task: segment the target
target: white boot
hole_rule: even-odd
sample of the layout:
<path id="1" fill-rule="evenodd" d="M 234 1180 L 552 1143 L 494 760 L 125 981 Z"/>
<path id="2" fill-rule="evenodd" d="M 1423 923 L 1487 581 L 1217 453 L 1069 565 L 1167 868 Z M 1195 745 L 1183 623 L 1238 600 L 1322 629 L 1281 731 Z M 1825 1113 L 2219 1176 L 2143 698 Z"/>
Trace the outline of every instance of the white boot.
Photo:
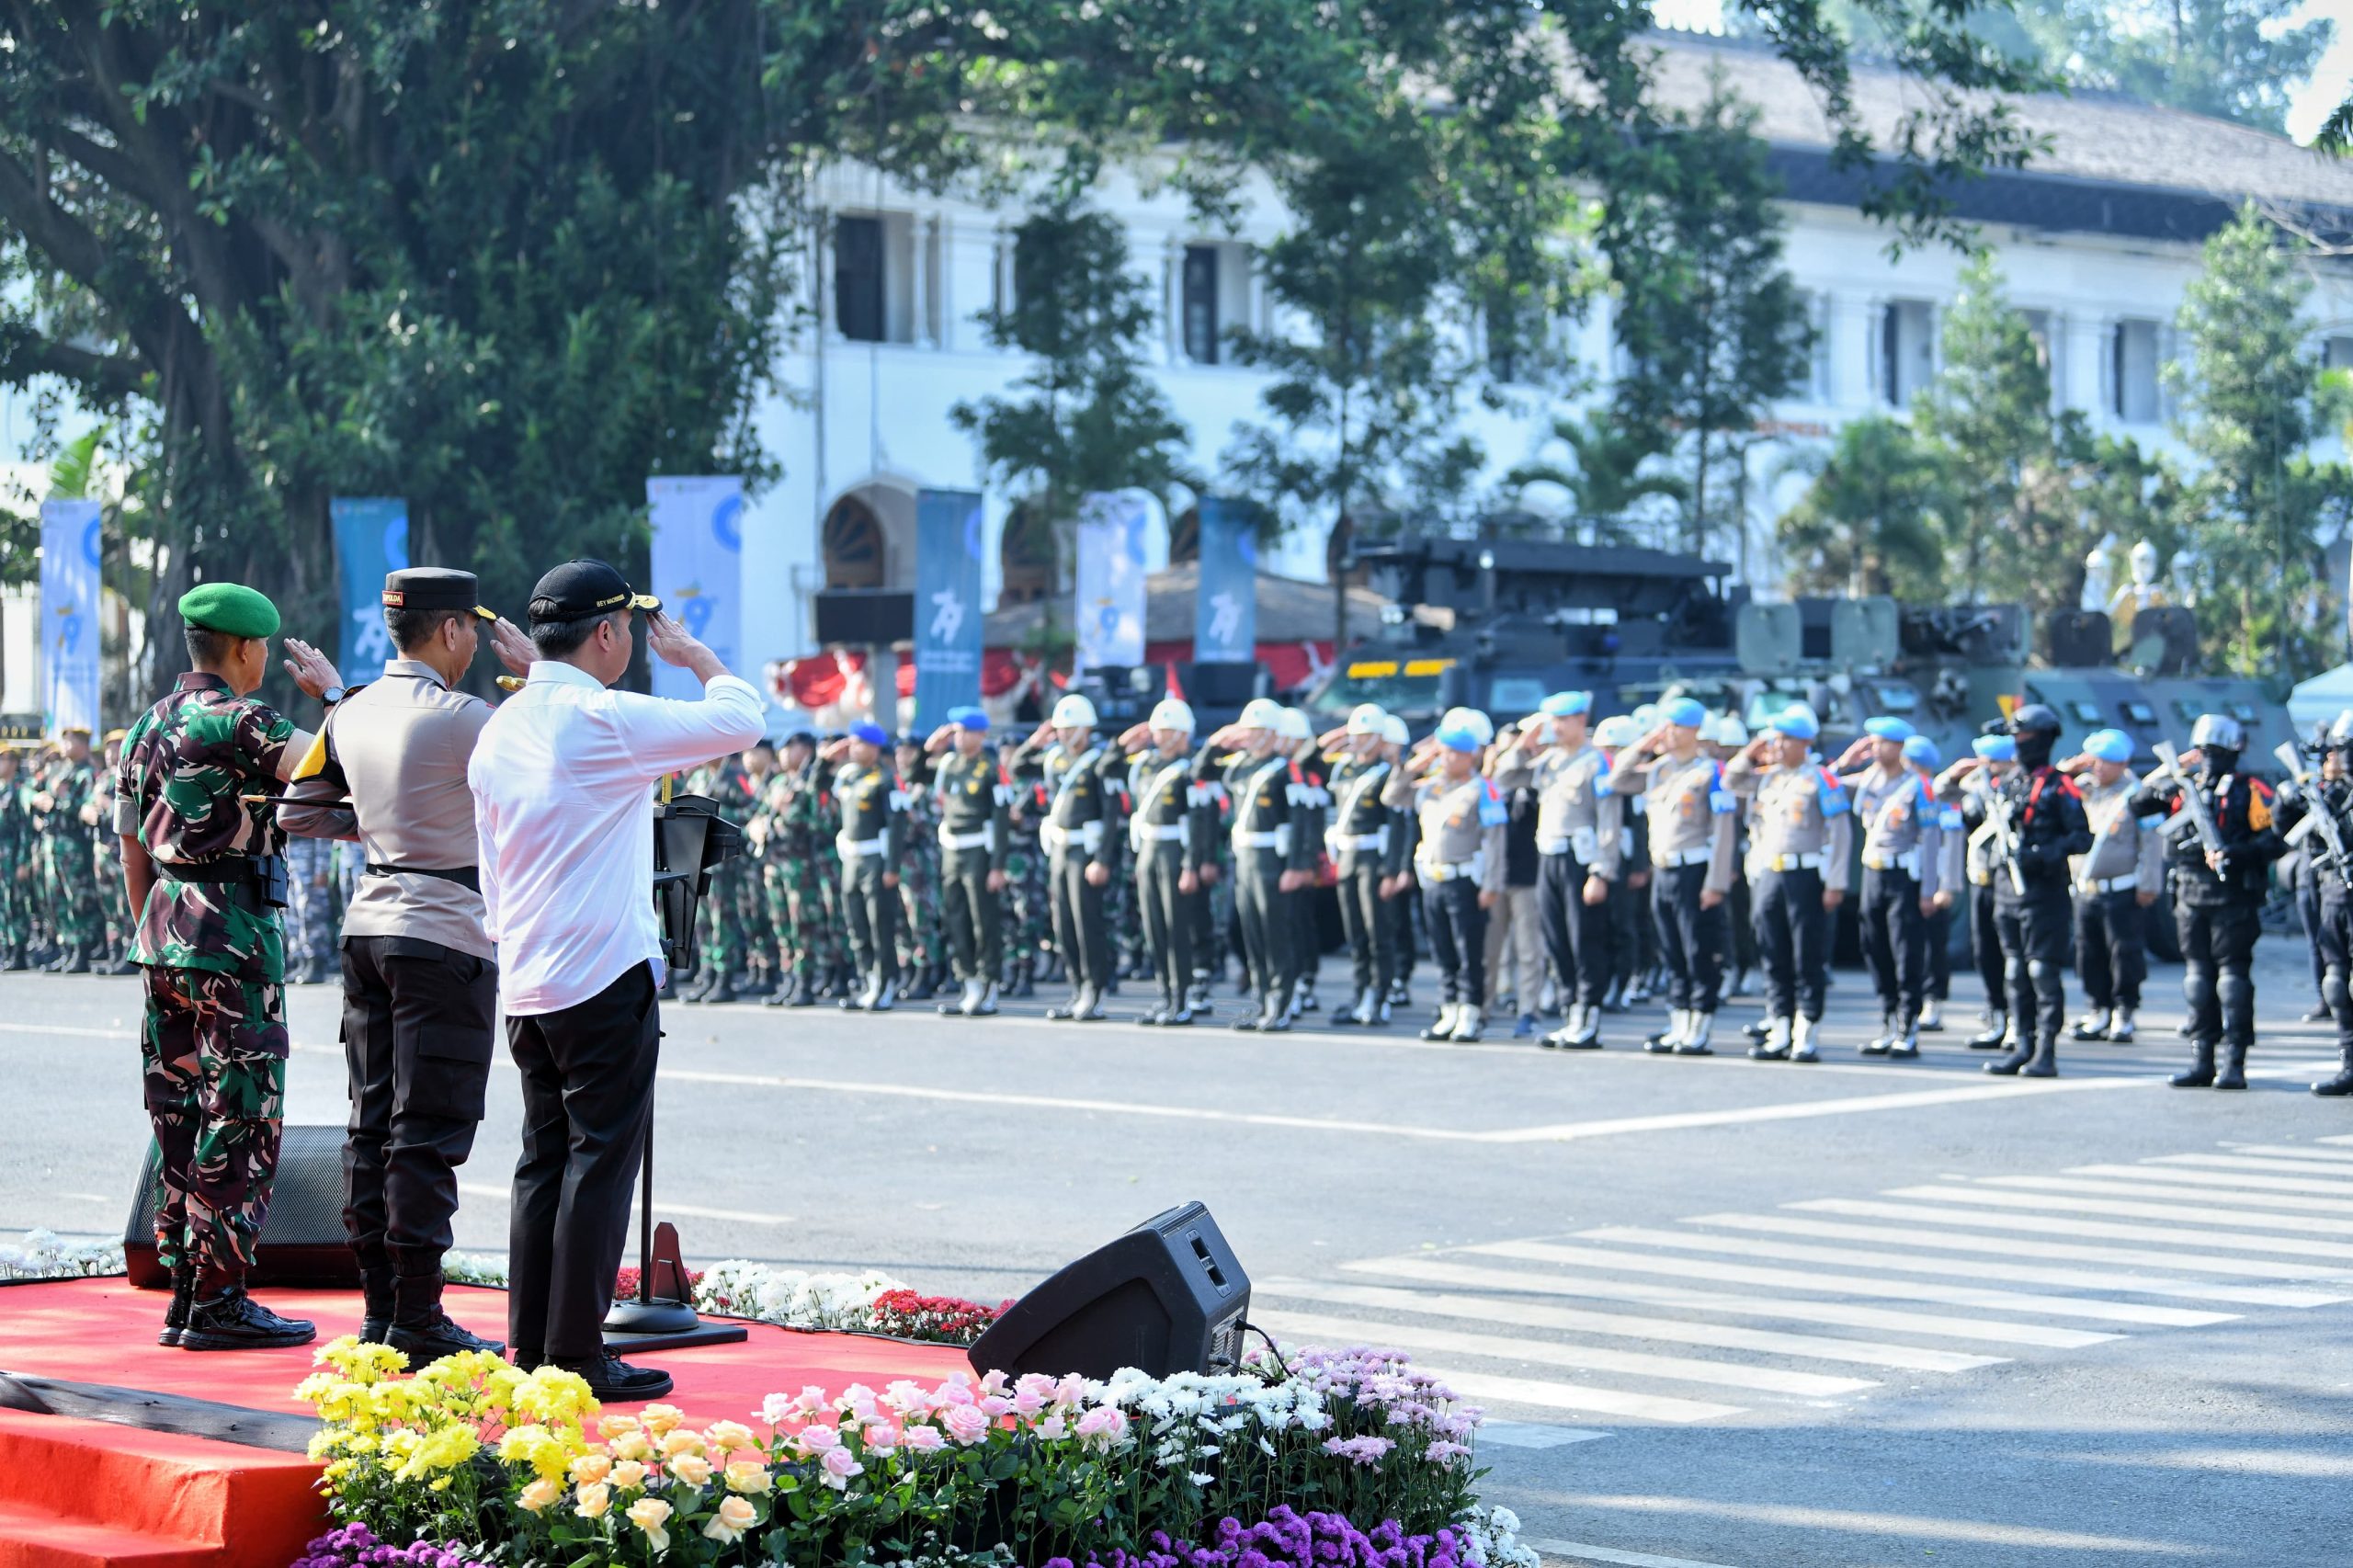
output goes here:
<path id="1" fill-rule="evenodd" d="M 963 1016 L 977 1016 L 977 1010 L 986 993 L 985 983 L 976 978 L 965 980 L 961 985 L 961 995 L 956 1010 Z"/>
<path id="2" fill-rule="evenodd" d="M 1688 1020 L 1692 1015 L 1688 1009 L 1673 1008 L 1669 1012 L 1669 1024 L 1665 1031 L 1645 1040 L 1643 1048 L 1646 1052 L 1656 1054 L 1672 1053 L 1684 1040 L 1689 1027 Z"/>
<path id="3" fill-rule="evenodd" d="M 995 981 L 974 982 L 976 989 L 974 999 L 963 1008 L 967 1017 L 988 1017 L 995 1015 L 998 1010 L 996 1003 L 997 984 Z"/>
<path id="4" fill-rule="evenodd" d="M 1789 1058 L 1792 1021 L 1789 1017 L 1777 1017 L 1768 1020 L 1766 1039 L 1749 1049 L 1748 1055 L 1754 1059 L 1763 1061 L 1780 1061 Z"/>
<path id="5" fill-rule="evenodd" d="M 1705 1056 L 1713 1054 L 1710 1041 L 1714 1016 L 1712 1012 L 1691 1010 L 1686 1014 L 1688 1022 L 1685 1037 L 1677 1042 L 1674 1048 L 1675 1054 Z"/>
<path id="6" fill-rule="evenodd" d="M 1582 1003 L 1571 1003 L 1566 1006 L 1563 1025 L 1557 1030 L 1540 1037 L 1540 1044 L 1547 1049 L 1556 1049 L 1572 1045 L 1582 1032 L 1586 1009 Z"/>
<path id="7" fill-rule="evenodd" d="M 2132 1043 L 2135 1036 L 2135 1020 L 2132 1009 L 2118 1006 L 2111 1014 L 2108 1034 L 2109 1043 L 2120 1045 Z"/>
<path id="8" fill-rule="evenodd" d="M 1791 1037 L 1791 1046 L 1789 1058 L 1792 1062 L 1818 1062 L 1820 1059 L 1813 1039 L 1816 1024 L 1815 1020 L 1801 1016 L 1794 1020 Z"/>
<path id="9" fill-rule="evenodd" d="M 1465 1005 L 1459 1011 L 1455 1027 L 1448 1038 L 1454 1042 L 1475 1042 L 1481 1039 L 1483 1027 L 1483 1009 L 1476 1005 Z"/>
<path id="10" fill-rule="evenodd" d="M 1457 1023 L 1459 1007 L 1457 1004 L 1442 1003 L 1436 1019 L 1420 1032 L 1420 1038 L 1426 1040 L 1451 1040 Z"/>

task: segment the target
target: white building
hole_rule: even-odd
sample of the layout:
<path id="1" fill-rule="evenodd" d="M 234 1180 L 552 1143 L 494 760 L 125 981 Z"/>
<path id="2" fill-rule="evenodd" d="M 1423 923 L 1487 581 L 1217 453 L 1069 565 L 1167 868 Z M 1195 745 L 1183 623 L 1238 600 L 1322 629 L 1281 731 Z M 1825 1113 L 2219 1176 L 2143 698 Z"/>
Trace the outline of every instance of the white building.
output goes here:
<path id="1" fill-rule="evenodd" d="M 749 510 L 745 537 L 746 653 L 761 660 L 810 652 L 810 597 L 823 586 L 912 586 L 915 493 L 925 486 L 984 490 L 973 442 L 949 424 L 950 406 L 1001 391 L 1018 371 L 1017 358 L 988 347 L 974 318 L 1010 285 L 1010 230 L 1019 212 L 899 188 L 868 170 L 839 168 L 821 185 L 833 235 L 810 259 L 820 324 L 777 369 L 787 392 L 760 410 L 761 431 L 787 474 Z M 2353 163 L 2338 165 L 2249 128 L 2104 97 L 2024 99 L 2019 112 L 2052 145 L 2027 173 L 1993 173 L 1959 189 L 1960 214 L 1976 222 L 2046 344 L 2057 402 L 2148 445 L 2170 446 L 2171 401 L 2158 372 L 2175 354 L 2173 320 L 2204 239 L 2248 196 L 2289 211 L 2353 212 Z M 1660 34 L 1659 87 L 1669 103 L 1699 104 L 1714 65 L 1762 112 L 1758 128 L 1789 189 L 1788 267 L 1810 300 L 1818 336 L 1808 383 L 1766 422 L 1782 442 L 1819 441 L 1858 415 L 1902 412 L 1938 363 L 1938 313 L 1954 294 L 1963 258 L 1938 245 L 1888 258 L 1889 233 L 1859 213 L 1851 182 L 1829 167 L 1829 131 L 1809 89 L 1768 50 L 1691 35 Z M 1283 216 L 1263 186 L 1247 201 L 1236 233 L 1202 231 L 1175 195 L 1145 196 L 1132 178 L 1113 176 L 1097 203 L 1127 223 L 1132 256 L 1164 303 L 1151 354 L 1173 405 L 1193 431 L 1195 465 L 1212 475 L 1235 424 L 1256 416 L 1262 377 L 1221 361 L 1220 330 L 1267 322 L 1268 301 L 1251 266 L 1252 245 L 1282 231 Z M 1536 455 L 1562 406 L 1533 390 L 1509 413 L 1468 407 L 1463 421 L 1483 442 L 1495 475 Z M 2331 364 L 2353 365 L 2353 267 L 2330 263 L 2313 299 L 2313 329 Z M 1049 586 L 1040 562 L 1001 558 L 1006 496 L 988 496 L 986 597 L 1029 597 Z M 1800 482 L 1786 480 L 1777 495 L 1761 483 L 1738 566 L 1768 594 L 1778 579 L 1769 512 L 1787 505 Z M 1858 67 L 1856 100 L 1868 126 L 1892 127 L 1902 111 L 1903 83 L 1891 72 Z M 1563 327 L 1582 362 L 1607 375 L 1611 337 L 1607 302 Z M 1324 575 L 1324 540 L 1291 535 L 1267 553 L 1270 570 L 1311 580 Z M 1186 552 L 1185 496 L 1175 497 L 1176 556 Z M 1160 533 L 1151 565 L 1165 564 L 1170 540 Z M 1760 482 L 1772 466 L 1770 446 L 1756 459 Z"/>

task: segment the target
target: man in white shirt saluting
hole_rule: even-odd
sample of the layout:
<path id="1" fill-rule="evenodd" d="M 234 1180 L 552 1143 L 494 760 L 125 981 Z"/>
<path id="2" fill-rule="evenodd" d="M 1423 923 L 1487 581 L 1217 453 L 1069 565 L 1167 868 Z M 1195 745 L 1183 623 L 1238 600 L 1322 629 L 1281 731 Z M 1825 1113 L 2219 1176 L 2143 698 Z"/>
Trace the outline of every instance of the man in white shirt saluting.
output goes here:
<path id="1" fill-rule="evenodd" d="M 659 1032 L 656 995 L 665 977 L 654 890 L 654 789 L 662 776 L 749 745 L 762 733 L 761 696 L 606 562 L 575 559 L 542 576 L 529 605 L 529 632 L 537 653 L 527 681 L 485 724 L 467 771 L 476 811 L 486 930 L 498 945 L 509 1049 L 521 1074 L 525 1122 L 511 1215 L 509 1324 L 518 1366 L 553 1364 L 581 1374 L 602 1401 L 642 1401 L 669 1392 L 669 1376 L 606 1355 L 602 1339 L 649 1124 Z M 631 617 L 644 609 L 650 652 L 703 680 L 703 698 L 689 702 L 608 689 L 627 670 L 633 649 Z"/>

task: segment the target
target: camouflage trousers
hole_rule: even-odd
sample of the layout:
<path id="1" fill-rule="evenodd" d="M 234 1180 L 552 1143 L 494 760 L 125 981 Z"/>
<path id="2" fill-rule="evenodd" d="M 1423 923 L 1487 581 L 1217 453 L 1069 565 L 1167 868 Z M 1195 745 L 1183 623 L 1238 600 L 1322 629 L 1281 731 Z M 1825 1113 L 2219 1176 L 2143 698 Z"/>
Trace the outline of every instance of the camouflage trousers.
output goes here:
<path id="1" fill-rule="evenodd" d="M 1051 915 L 1044 854 L 1033 845 L 1015 841 L 1006 856 L 1006 922 L 1005 930 L 1006 957 L 1015 962 L 1036 961 L 1042 951 L 1051 946 Z"/>
<path id="2" fill-rule="evenodd" d="M 57 833 L 42 835 L 40 845 L 42 894 L 55 941 L 65 946 L 96 946 L 101 936 L 101 923 L 87 838 L 77 835 Z"/>
<path id="3" fill-rule="evenodd" d="M 120 959 L 128 954 L 135 935 L 135 920 L 131 910 L 119 855 L 102 851 L 95 857 L 96 872 L 103 952 L 110 959 Z"/>
<path id="4" fill-rule="evenodd" d="M 34 916 L 37 883 L 32 874 L 33 865 L 28 849 L 0 851 L 0 953 L 32 943 L 35 936 Z"/>
<path id="5" fill-rule="evenodd" d="M 767 861 L 762 864 L 764 900 L 781 971 L 798 975 L 805 983 L 819 980 L 847 961 L 832 877 L 810 857 L 795 857 Z"/>
<path id="6" fill-rule="evenodd" d="M 741 861 L 734 883 L 732 903 L 741 935 L 740 939 L 745 965 L 754 971 L 769 972 L 778 971 L 779 934 L 771 919 L 765 893 L 763 863 L 747 859 Z"/>
<path id="7" fill-rule="evenodd" d="M 336 958 L 337 947 L 332 903 L 335 890 L 334 843 L 321 838 L 290 838 L 287 846 L 289 897 L 283 922 L 286 957 L 290 964 L 318 960 L 331 962 Z"/>
<path id="8" fill-rule="evenodd" d="M 282 986 L 224 974 L 157 966 L 143 969 L 146 1000 L 142 1042 L 144 1098 L 160 1156 L 161 1176 L 155 1221 L 159 1257 L 166 1266 L 193 1263 L 213 1279 L 240 1279 L 254 1261 L 278 1162 L 289 1040 L 284 1025 Z"/>
<path id="9" fill-rule="evenodd" d="M 731 974 L 743 972 L 745 960 L 743 924 L 737 903 L 745 862 L 740 858 L 722 863 L 711 874 L 711 883 L 701 911 L 701 968 L 708 973 Z"/>
<path id="10" fill-rule="evenodd" d="M 902 973 L 912 974 L 946 962 L 947 944 L 941 915 L 939 852 L 935 839 L 931 845 L 913 845 L 899 866 L 899 892 L 902 906 L 898 932 L 898 944 Z"/>

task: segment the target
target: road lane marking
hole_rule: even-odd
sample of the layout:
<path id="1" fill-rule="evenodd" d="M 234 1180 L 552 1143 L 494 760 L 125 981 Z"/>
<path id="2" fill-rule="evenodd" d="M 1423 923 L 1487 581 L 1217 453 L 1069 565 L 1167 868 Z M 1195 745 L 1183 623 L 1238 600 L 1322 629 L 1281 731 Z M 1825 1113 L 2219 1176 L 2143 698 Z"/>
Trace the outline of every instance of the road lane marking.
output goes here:
<path id="1" fill-rule="evenodd" d="M 1340 1267 L 1352 1272 L 1489 1290 L 1620 1301 L 1821 1324 L 1836 1324 L 2015 1346 L 2025 1344 L 2050 1348 L 2078 1348 L 2124 1336 L 2118 1333 L 2061 1328 L 2039 1323 L 1987 1318 L 1968 1318 L 1834 1301 L 1711 1291 L 1663 1284 L 1533 1273 L 1408 1257 L 1347 1262 Z"/>
<path id="2" fill-rule="evenodd" d="M 2303 1257 L 2353 1260 L 2353 1245 L 2282 1237 L 2245 1235 L 2240 1233 L 2177 1226 L 2158 1227 L 2083 1218 L 2065 1218 L 1873 1200 L 1827 1199 L 1793 1201 L 1783 1208 L 1851 1216 L 1927 1221 L 2002 1231 L 2248 1250 Z M 1961 1201 L 1973 1201 L 1973 1192 Z"/>
<path id="3" fill-rule="evenodd" d="M 1555 1366 L 1577 1370 L 1626 1373 L 1634 1376 L 1819 1399 L 1848 1394 L 1881 1386 L 1876 1381 L 1689 1358 L 1617 1350 L 1411 1324 L 1344 1318 L 1279 1310 L 1252 1312 L 1256 1325 L 1318 1337 L 1311 1343 L 1392 1345 L 1412 1351 Z"/>
<path id="4" fill-rule="evenodd" d="M 1716 1259 L 1676 1257 L 1540 1243 L 1497 1243 L 1460 1249 L 1472 1254 L 1582 1267 L 1659 1274 L 1700 1280 L 1840 1295 L 1859 1296 L 2174 1327 L 2205 1326 L 2233 1319 L 2240 1314 L 2018 1292 L 1734 1264 Z"/>
<path id="5" fill-rule="evenodd" d="M 1680 1425 L 1723 1418 L 1746 1413 L 1745 1407 L 1656 1395 L 1647 1395 L 1553 1381 L 1441 1371 L 1432 1368 L 1423 1368 L 1460 1394 L 1485 1405 L 1499 1404 L 1596 1413 Z"/>
<path id="6" fill-rule="evenodd" d="M 1818 1335 L 1796 1334 L 1699 1321 L 1616 1313 L 1519 1301 L 1496 1296 L 1411 1290 L 1392 1287 L 1278 1280 L 1253 1286 L 1256 1294 L 1280 1301 L 1303 1301 L 1630 1338 L 1902 1369 L 1951 1373 L 1998 1364 L 2008 1358 Z"/>
<path id="7" fill-rule="evenodd" d="M 2337 1200 L 2220 1186 L 2188 1185 L 2188 1179 L 2169 1184 L 2148 1179 L 2124 1180 L 2070 1176 L 2043 1177 L 1981 1177 L 1987 1185 L 2011 1188 L 2137 1199 L 2171 1204 L 2200 1216 L 2202 1222 L 2225 1223 L 2222 1213 L 2279 1211 L 2353 1217 L 2353 1208 Z"/>
<path id="8" fill-rule="evenodd" d="M 1536 1551 L 1544 1559 L 1558 1558 L 1612 1565 L 1612 1568 L 1727 1568 L 1723 1565 L 1557 1540 L 1522 1538 L 1521 1544 Z"/>
<path id="9" fill-rule="evenodd" d="M 676 1215 L 692 1218 L 770 1226 L 781 1226 L 796 1223 L 795 1216 L 768 1212 L 746 1211 L 684 1204 L 657 1197 L 655 1208 L 659 1216 Z M 460 1183 L 458 1189 L 463 1195 L 502 1201 L 511 1201 L 511 1189 L 489 1185 Z"/>
<path id="10" fill-rule="evenodd" d="M 2335 1164 L 2336 1167 L 2353 1175 L 2353 1151 L 2310 1146 L 2230 1143 L 2224 1146 L 2238 1153 L 2256 1155 L 2265 1154 L 2322 1160 Z"/>
<path id="11" fill-rule="evenodd" d="M 2195 1300 L 2305 1309 L 2353 1301 L 2353 1296 L 2278 1287 L 2235 1286 L 2103 1271 L 1995 1263 L 1974 1258 L 1931 1258 L 1881 1249 L 1810 1245 L 1638 1227 L 1606 1227 L 1576 1233 L 1580 1239 L 1639 1245 L 1654 1245 L 1798 1262 L 1812 1262 L 1859 1267 L 2146 1295 L 2168 1295 Z"/>
<path id="12" fill-rule="evenodd" d="M 2353 1191 L 2353 1187 L 2343 1186 L 2349 1174 L 2343 1165 L 2317 1160 L 2235 1155 L 2186 1154 L 2159 1157 L 2143 1163 L 2150 1165 L 2196 1167 L 2200 1175 L 2236 1172 L 2282 1176 L 2335 1177 L 2339 1184 L 2336 1190 Z"/>
<path id="13" fill-rule="evenodd" d="M 1980 1236 L 1919 1228 L 1843 1223 L 1776 1214 L 1757 1215 L 1727 1212 L 1688 1218 L 1686 1223 L 1840 1240 L 1881 1242 L 1967 1253 L 2109 1263 L 2133 1267 L 2154 1267 L 2255 1278 L 2353 1283 L 2353 1270 L 2200 1254 L 2038 1241 L 2017 1235 Z"/>
<path id="14" fill-rule="evenodd" d="M 1627 1495 L 1572 1494 L 1548 1497 L 1546 1502 L 1576 1508 L 1714 1517 L 1747 1523 L 1815 1531 L 1838 1530 L 1857 1534 L 2103 1554 L 2097 1561 L 2114 1562 L 2152 1556 L 2194 1556 L 2211 1560 L 2211 1549 L 2201 1545 L 2105 1536 L 1997 1522 L 1813 1507 L 1800 1505 L 1722 1501 L 1687 1495 L 1643 1494 Z"/>
<path id="15" fill-rule="evenodd" d="M 2086 1078 L 1961 1086 L 1756 1107 L 1611 1119 L 1513 1130 L 1481 1135 L 1483 1141 L 1497 1142 L 1563 1142 L 1628 1132 L 1678 1131 L 2006 1099 L 2032 1095 L 2147 1086 L 2157 1078 Z"/>
<path id="16" fill-rule="evenodd" d="M 1926 1185 L 1891 1189 L 1891 1196 L 1903 1199 L 1922 1199 L 2031 1210 L 2049 1210 L 2137 1219 L 2173 1220 L 2180 1214 L 2178 1206 L 2078 1197 L 2052 1193 L 2001 1190 L 1987 1187 L 1951 1187 Z M 2353 1235 L 2353 1220 L 2283 1214 L 2259 1214 L 2241 1211 L 2233 1213 L 2229 1222 L 2239 1227 L 2295 1232 L 2316 1235 Z"/>
<path id="17" fill-rule="evenodd" d="M 2066 1175 L 2161 1183 L 2176 1187 L 2189 1187 L 2198 1191 L 2302 1194 L 2336 1199 L 2336 1207 L 2341 1211 L 2353 1212 L 2353 1183 L 2323 1181 L 2306 1177 L 2266 1176 L 2234 1171 L 2216 1171 L 2110 1164 L 2068 1167 Z"/>

